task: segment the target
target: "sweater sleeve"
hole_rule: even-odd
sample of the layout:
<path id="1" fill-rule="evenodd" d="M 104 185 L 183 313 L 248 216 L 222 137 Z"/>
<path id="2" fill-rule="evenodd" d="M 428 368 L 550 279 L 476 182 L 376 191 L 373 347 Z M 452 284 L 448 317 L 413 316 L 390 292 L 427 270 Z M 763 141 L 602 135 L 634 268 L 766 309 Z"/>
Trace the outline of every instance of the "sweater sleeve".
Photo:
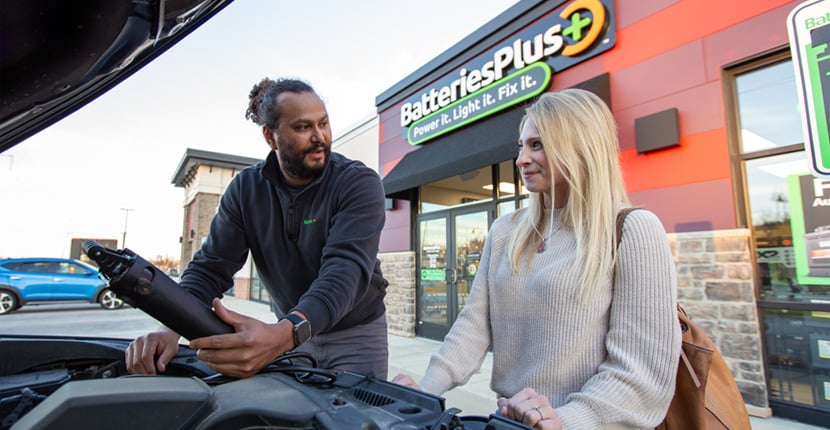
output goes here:
<path id="1" fill-rule="evenodd" d="M 445 338 L 439 351 L 432 355 L 425 374 L 420 383 L 422 390 L 439 396 L 457 386 L 465 384 L 480 369 L 491 342 L 491 337 L 488 275 L 491 269 L 490 262 L 495 260 L 491 257 L 493 236 L 497 228 L 495 223 L 484 245 L 478 271 L 475 276 L 471 290 L 464 307 Z"/>
<path id="2" fill-rule="evenodd" d="M 610 423 L 621 423 L 640 428 L 654 428 L 665 415 L 674 392 L 681 340 L 680 329 L 676 314 L 676 295 L 677 287 L 676 270 L 662 224 L 654 214 L 645 210 L 637 210 L 628 215 L 624 223 L 617 264 L 614 277 L 613 296 L 610 309 L 609 328 L 605 341 L 607 353 L 596 374 L 585 383 L 581 390 L 568 396 L 564 405 L 556 410 L 564 428 L 598 428 L 611 427 Z"/>

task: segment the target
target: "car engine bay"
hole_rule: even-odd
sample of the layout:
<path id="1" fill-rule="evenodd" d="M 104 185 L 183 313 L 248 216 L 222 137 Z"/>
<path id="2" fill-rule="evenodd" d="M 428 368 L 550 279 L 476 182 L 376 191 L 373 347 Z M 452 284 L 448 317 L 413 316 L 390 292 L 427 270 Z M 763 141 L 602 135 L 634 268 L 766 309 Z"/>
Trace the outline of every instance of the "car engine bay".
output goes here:
<path id="1" fill-rule="evenodd" d="M 312 357 L 288 353 L 251 378 L 235 379 L 214 372 L 196 357 L 196 352 L 183 345 L 162 376 L 130 375 L 124 366 L 124 352 L 130 341 L 122 339 L 34 336 L 1 336 L 0 341 L 0 429 L 115 428 L 120 430 L 158 428 L 213 430 L 230 429 L 524 429 L 528 427 L 499 416 L 461 416 L 457 408 L 445 408 L 444 399 L 369 376 L 348 372 L 332 371 L 316 368 Z"/>

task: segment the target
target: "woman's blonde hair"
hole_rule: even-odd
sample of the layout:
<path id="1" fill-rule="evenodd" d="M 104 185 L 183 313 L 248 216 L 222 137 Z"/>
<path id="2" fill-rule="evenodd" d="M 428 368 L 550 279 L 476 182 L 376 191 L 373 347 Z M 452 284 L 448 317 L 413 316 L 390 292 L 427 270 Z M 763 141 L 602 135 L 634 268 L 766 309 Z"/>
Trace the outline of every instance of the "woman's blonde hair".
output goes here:
<path id="1" fill-rule="evenodd" d="M 619 147 L 616 124 L 608 106 L 596 94 L 580 89 L 568 89 L 544 94 L 528 108 L 520 126 L 520 133 L 525 122 L 529 119 L 535 123 L 552 173 L 556 171 L 561 173 L 568 187 L 567 198 L 560 217 L 561 226 L 573 228 L 576 239 L 576 261 L 581 263 L 573 266 L 582 271 L 579 277 L 583 297 L 590 297 L 600 280 L 614 264 L 615 231 L 616 215 L 620 208 L 629 204 L 619 164 Z M 545 212 L 542 193 L 532 192 L 527 210 L 522 211 L 521 218 L 508 244 L 508 255 L 513 271 L 518 272 L 522 258 L 531 259 L 543 237 L 541 233 L 548 231 L 543 225 Z M 551 180 L 551 202 L 556 194 Z"/>

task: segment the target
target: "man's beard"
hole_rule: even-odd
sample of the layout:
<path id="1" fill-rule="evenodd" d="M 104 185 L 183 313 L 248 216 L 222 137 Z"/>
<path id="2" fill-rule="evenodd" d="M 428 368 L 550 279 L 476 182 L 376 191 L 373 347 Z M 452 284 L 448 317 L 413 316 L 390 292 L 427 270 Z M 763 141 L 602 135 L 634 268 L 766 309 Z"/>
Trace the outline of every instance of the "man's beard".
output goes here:
<path id="1" fill-rule="evenodd" d="M 315 178 L 321 175 L 324 170 L 329 159 L 331 151 L 330 146 L 319 145 L 315 145 L 299 155 L 295 156 L 285 151 L 278 151 L 282 163 L 282 167 L 293 177 L 300 179 L 308 179 Z M 321 146 L 325 146 L 325 162 L 319 167 L 310 167 L 305 164 L 304 159 L 307 154 L 316 151 Z"/>

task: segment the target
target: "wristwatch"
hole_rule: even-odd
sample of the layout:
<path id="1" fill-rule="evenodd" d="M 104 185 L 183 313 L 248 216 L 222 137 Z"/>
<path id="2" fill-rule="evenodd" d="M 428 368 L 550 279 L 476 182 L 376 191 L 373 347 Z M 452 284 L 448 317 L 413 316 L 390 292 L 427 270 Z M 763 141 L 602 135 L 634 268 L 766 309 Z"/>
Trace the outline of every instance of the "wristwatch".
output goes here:
<path id="1" fill-rule="evenodd" d="M 293 323 L 294 327 L 293 332 L 295 347 L 297 347 L 301 345 L 310 339 L 312 335 L 311 326 L 309 322 L 296 314 L 288 314 L 285 318 Z"/>

